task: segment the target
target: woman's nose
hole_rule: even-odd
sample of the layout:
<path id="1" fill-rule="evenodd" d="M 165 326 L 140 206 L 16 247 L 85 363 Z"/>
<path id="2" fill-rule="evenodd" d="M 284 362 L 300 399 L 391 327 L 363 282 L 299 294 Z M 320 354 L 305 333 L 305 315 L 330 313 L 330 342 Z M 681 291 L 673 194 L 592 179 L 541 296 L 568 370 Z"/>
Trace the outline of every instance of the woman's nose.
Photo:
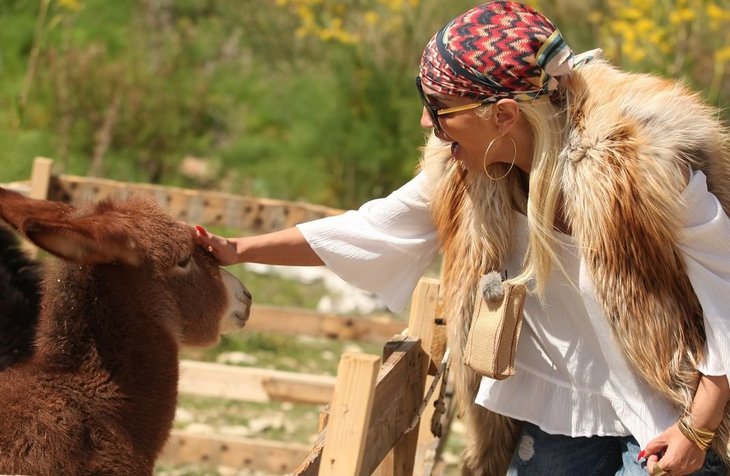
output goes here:
<path id="1" fill-rule="evenodd" d="M 420 119 L 420 123 L 421 127 L 428 129 L 428 128 L 432 128 L 435 126 L 434 125 L 428 112 L 425 106 L 422 109 L 422 115 Z"/>

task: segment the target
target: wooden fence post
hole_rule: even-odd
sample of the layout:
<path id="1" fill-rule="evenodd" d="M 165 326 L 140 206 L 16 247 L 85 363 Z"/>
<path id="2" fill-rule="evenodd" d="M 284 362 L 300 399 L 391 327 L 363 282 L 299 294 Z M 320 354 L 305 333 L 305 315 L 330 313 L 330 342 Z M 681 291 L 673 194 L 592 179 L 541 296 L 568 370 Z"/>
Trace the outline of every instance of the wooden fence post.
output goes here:
<path id="1" fill-rule="evenodd" d="M 30 190 L 29 197 L 36 199 L 47 199 L 51 176 L 53 160 L 41 157 L 37 157 L 34 159 L 30 183 Z"/>
<path id="2" fill-rule="evenodd" d="M 51 177 L 53 160 L 41 157 L 36 157 L 34 160 L 31 174 L 30 183 L 29 198 L 47 200 Z M 35 258 L 38 256 L 38 248 L 30 240 L 24 239 L 23 246 L 30 257 Z"/>
<path id="3" fill-rule="evenodd" d="M 431 352 L 434 335 L 439 286 L 439 281 L 431 278 L 421 278 L 412 295 L 411 307 L 408 328 L 408 337 L 421 338 L 422 358 L 422 373 L 424 385 L 420 390 L 419 403 L 424 397 L 424 389 L 429 387 L 434 378 L 427 375 L 430 368 L 436 369 L 441 362 L 432 362 Z M 433 415 L 433 401 L 438 395 L 434 393 L 427 403 L 417 428 L 402 436 L 374 473 L 380 476 L 407 476 L 423 474 L 423 463 L 426 451 L 434 439 L 430 429 L 431 416 Z"/>
<path id="4" fill-rule="evenodd" d="M 435 379 L 434 375 L 439 368 L 446 344 L 443 333 L 443 325 L 436 322 L 438 317 L 439 280 L 435 279 L 422 278 L 414 294 L 413 299 L 412 311 L 409 317 L 409 334 L 421 338 L 423 349 L 426 354 L 424 373 L 426 389 L 430 388 Z M 420 476 L 427 474 L 426 465 L 428 459 L 436 457 L 435 451 L 440 442 L 432 433 L 431 424 L 435 409 L 434 403 L 439 396 L 439 391 L 434 391 L 426 404 L 420 419 L 418 430 L 413 437 L 416 443 L 412 476 Z"/>
<path id="5" fill-rule="evenodd" d="M 379 356 L 346 352 L 341 358 L 337 372 L 337 379 L 331 405 L 327 433 L 319 470 L 319 476 L 359 476 L 361 469 L 372 409 L 376 383 L 381 361 Z"/>

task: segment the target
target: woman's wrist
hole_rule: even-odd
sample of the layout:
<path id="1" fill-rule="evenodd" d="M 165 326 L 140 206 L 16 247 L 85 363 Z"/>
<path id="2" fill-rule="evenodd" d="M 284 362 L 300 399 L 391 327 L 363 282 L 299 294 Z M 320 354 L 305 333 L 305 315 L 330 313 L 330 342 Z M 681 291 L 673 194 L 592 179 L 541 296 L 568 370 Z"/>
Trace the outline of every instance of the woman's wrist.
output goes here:
<path id="1" fill-rule="evenodd" d="M 708 449 L 714 437 L 715 431 L 722 421 L 730 393 L 726 376 L 710 376 L 702 375 L 690 410 L 679 418 L 677 425 L 681 433 L 690 441 L 704 451 Z"/>
<path id="2" fill-rule="evenodd" d="M 697 426 L 693 423 L 691 415 L 687 413 L 680 417 L 677 423 L 680 432 L 691 442 L 703 451 L 706 451 L 711 445 L 715 435 L 715 431 Z"/>
<path id="3" fill-rule="evenodd" d="M 234 245 L 236 256 L 236 263 L 243 263 L 248 261 L 247 256 L 248 246 L 247 248 L 246 240 L 243 236 L 238 238 L 231 239 Z"/>

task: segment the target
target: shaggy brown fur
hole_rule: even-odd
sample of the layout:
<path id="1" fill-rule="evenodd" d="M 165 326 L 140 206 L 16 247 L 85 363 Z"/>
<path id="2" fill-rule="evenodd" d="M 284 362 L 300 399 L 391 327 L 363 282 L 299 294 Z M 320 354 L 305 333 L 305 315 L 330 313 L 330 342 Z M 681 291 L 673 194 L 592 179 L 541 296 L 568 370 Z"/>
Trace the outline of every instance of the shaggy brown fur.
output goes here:
<path id="1" fill-rule="evenodd" d="M 676 245 L 683 205 L 684 172 L 690 165 L 708 176 L 708 187 L 719 199 L 726 213 L 730 210 L 730 151 L 727 146 L 727 130 L 718 122 L 715 111 L 704 104 L 697 95 L 678 83 L 646 75 L 623 73 L 602 63 L 587 67 L 573 79 L 570 87 L 575 101 L 569 111 L 572 128 L 561 157 L 567 163 L 563 182 L 566 210 L 576 239 L 583 249 L 583 257 L 593 277 L 596 295 L 623 351 L 648 384 L 683 408 L 689 409 L 700 377 L 695 368 L 703 355 L 704 329 L 702 309 L 687 276 L 683 260 Z M 730 408 L 726 408 L 725 417 L 715 440 L 715 449 L 730 464 Z M 598 96 L 589 85 L 601 84 L 602 94 Z M 621 98 L 617 101 L 604 101 L 605 97 Z"/>
<path id="2" fill-rule="evenodd" d="M 194 245 L 192 228 L 170 218 L 149 198 L 135 197 L 119 202 L 106 201 L 80 210 L 59 203 L 31 200 L 0 188 L 0 217 L 44 249 L 63 258 L 45 277 L 36 351 L 29 360 L 0 373 L 0 474 L 149 475 L 170 430 L 176 404 L 179 345 L 208 345 L 218 341 L 219 327 L 226 320 L 241 328 L 248 316 L 250 296 L 235 278 L 224 277 L 212 257 Z"/>
<path id="3" fill-rule="evenodd" d="M 483 183 L 480 178 L 468 175 L 454 162 L 449 160 L 451 151 L 445 149 L 427 158 L 424 165 L 426 174 L 432 178 L 445 177 L 436 187 L 433 212 L 443 247 L 444 255 L 442 272 L 444 315 L 448 316 L 447 323 L 452 360 L 452 372 L 456 386 L 456 399 L 459 410 L 463 415 L 468 436 L 466 440 L 463 467 L 464 474 L 479 476 L 491 476 L 505 473 L 520 427 L 511 420 L 474 404 L 474 399 L 481 377 L 462 363 L 463 352 L 473 310 L 474 297 L 471 291 L 475 290 L 482 274 L 490 270 L 501 270 L 511 241 L 513 199 L 508 192 L 511 188 L 494 186 L 495 182 Z M 496 235 L 494 226 L 486 217 L 501 217 L 508 221 L 500 229 L 506 233 Z M 438 140 L 432 139 L 431 148 L 435 148 Z M 509 176 L 510 181 L 518 179 Z"/>
<path id="4" fill-rule="evenodd" d="M 559 158 L 563 172 L 562 187 L 566 216 L 593 278 L 597 296 L 621 348 L 648 383 L 685 409 L 694 395 L 699 376 L 696 369 L 704 343 L 702 312 L 686 274 L 676 243 L 682 204 L 683 174 L 689 164 L 706 173 L 710 190 L 719 198 L 726 212 L 730 211 L 730 156 L 727 145 L 727 132 L 718 121 L 715 112 L 680 84 L 645 75 L 623 73 L 597 60 L 577 71 L 567 85 L 569 102 L 568 121 L 564 146 Z M 432 136 L 424 161 L 424 170 L 432 182 L 434 216 L 444 249 L 443 287 L 457 397 L 465 416 L 468 436 L 464 456 L 464 474 L 504 475 L 518 430 L 516 423 L 484 410 L 473 403 L 480 377 L 461 364 L 461 356 L 472 314 L 473 295 L 480 275 L 488 270 L 501 270 L 511 242 L 513 209 L 524 209 L 524 204 L 515 193 L 519 171 L 496 183 L 482 176 L 469 176 L 449 158 L 449 151 Z M 730 410 L 726 409 L 725 417 L 715 441 L 715 449 L 729 463 Z"/>

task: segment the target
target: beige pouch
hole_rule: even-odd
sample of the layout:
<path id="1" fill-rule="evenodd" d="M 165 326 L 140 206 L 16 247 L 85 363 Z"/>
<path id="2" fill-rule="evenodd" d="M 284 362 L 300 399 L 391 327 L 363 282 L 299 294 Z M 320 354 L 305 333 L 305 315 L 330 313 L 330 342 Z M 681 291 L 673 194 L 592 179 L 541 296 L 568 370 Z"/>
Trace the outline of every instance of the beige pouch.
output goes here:
<path id="1" fill-rule="evenodd" d="M 463 363 L 481 375 L 500 380 L 515 374 L 514 361 L 517 342 L 521 328 L 524 300 L 527 288 L 523 285 L 515 285 L 502 282 L 498 273 L 494 272 L 483 276 L 476 294 L 472 320 L 463 356 Z"/>

